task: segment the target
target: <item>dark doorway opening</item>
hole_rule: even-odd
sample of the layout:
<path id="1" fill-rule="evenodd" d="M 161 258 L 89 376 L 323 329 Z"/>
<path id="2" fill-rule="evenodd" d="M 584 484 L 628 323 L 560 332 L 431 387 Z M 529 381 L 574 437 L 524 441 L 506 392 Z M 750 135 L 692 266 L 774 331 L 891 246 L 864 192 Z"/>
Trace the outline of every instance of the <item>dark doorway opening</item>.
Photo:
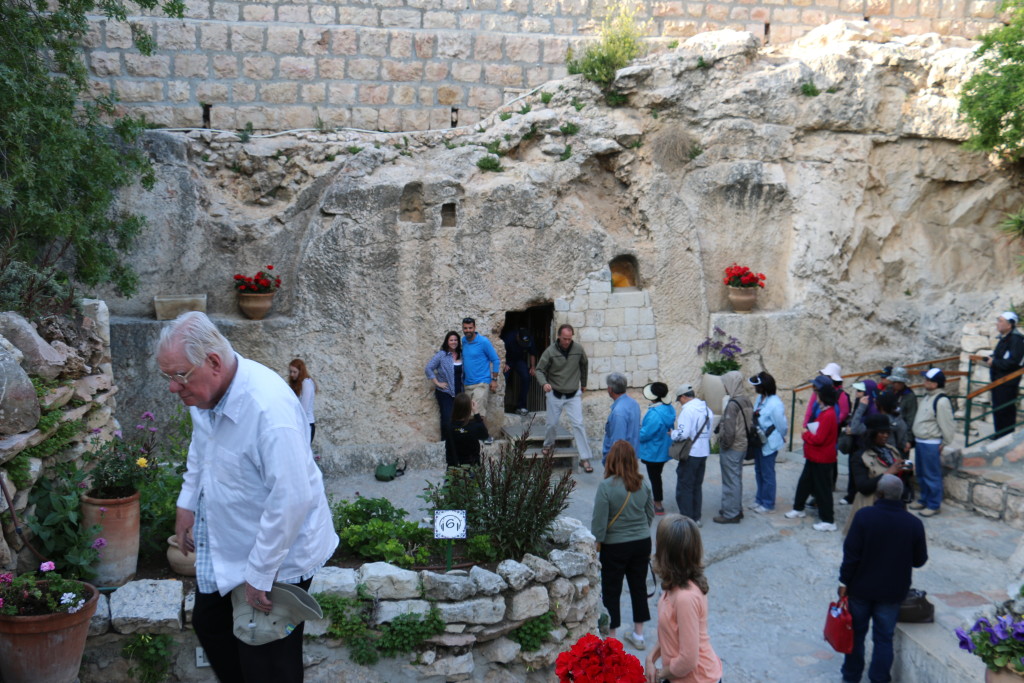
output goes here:
<path id="1" fill-rule="evenodd" d="M 552 326 L 554 307 L 552 302 L 540 305 L 532 306 L 523 311 L 511 311 L 506 313 L 501 339 L 504 344 L 506 361 L 512 355 L 513 360 L 518 355 L 528 368 L 530 364 L 528 355 L 535 353 L 534 365 L 544 350 L 552 341 Z M 504 406 L 506 413 L 514 413 L 522 404 L 520 400 L 523 388 L 522 374 L 513 367 L 506 375 Z M 546 410 L 545 398 L 541 387 L 533 377 L 526 375 L 528 382 L 525 406 L 527 410 L 532 412 Z M 524 334 L 529 339 L 524 340 Z"/>

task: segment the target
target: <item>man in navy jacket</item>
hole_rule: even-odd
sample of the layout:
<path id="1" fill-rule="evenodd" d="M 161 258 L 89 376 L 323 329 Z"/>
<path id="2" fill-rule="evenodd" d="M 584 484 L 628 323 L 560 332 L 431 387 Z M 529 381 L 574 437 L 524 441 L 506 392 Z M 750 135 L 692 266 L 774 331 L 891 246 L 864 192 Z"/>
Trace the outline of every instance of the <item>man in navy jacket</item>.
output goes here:
<path id="1" fill-rule="evenodd" d="M 844 553 L 840 571 L 839 596 L 847 596 L 854 627 L 854 649 L 845 659 L 842 668 L 843 681 L 847 683 L 859 683 L 864 667 L 864 644 L 869 620 L 872 624 L 873 653 L 868 675 L 871 683 L 886 683 L 891 680 L 890 671 L 893 660 L 893 636 L 901 603 L 910 589 L 913 568 L 923 567 L 928 558 L 923 522 L 906 510 L 901 500 L 903 485 L 898 477 L 886 473 L 878 482 L 877 491 L 880 498 L 876 503 L 857 512 L 844 543 Z"/>

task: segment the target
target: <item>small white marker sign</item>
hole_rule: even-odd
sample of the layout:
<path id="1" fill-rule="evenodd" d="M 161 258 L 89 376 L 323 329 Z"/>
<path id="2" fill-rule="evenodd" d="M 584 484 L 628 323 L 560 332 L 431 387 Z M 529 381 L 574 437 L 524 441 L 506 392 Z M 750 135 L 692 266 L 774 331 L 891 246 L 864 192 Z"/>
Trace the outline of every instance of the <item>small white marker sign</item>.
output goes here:
<path id="1" fill-rule="evenodd" d="M 465 539 L 467 527 L 465 510 L 436 510 L 434 516 L 434 533 L 436 539 Z"/>

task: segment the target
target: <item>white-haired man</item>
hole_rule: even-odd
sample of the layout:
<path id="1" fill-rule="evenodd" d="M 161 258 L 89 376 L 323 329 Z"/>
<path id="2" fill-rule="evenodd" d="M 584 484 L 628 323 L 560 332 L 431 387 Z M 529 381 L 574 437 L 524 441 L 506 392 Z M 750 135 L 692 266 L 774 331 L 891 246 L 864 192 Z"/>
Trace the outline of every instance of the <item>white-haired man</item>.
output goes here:
<path id="1" fill-rule="evenodd" d="M 297 397 L 277 373 L 234 352 L 230 344 L 203 313 L 186 312 L 161 331 L 156 361 L 171 390 L 190 408 L 193 430 L 182 489 L 177 501 L 176 533 L 180 547 L 196 551 L 197 591 L 192 624 L 216 675 L 222 681 L 302 681 L 302 624 L 286 637 L 258 646 L 247 645 L 233 635 L 231 591 L 244 584 L 246 602 L 259 611 L 270 612 L 272 605 L 268 595 L 274 581 L 296 584 L 307 589 L 315 571 L 329 559 L 338 543 L 320 474 L 309 447 L 309 425 Z"/>

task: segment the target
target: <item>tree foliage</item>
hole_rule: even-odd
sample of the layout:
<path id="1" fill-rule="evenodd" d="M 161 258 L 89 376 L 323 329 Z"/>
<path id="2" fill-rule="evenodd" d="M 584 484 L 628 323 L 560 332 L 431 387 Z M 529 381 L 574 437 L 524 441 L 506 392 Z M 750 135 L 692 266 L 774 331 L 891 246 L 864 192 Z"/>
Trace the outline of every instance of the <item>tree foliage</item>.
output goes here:
<path id="1" fill-rule="evenodd" d="M 1024 0 L 1006 0 L 1001 9 L 1009 14 L 1008 23 L 982 35 L 978 54 L 984 58 L 980 70 L 965 83 L 962 89 L 960 111 L 975 132 L 966 144 L 971 149 L 995 152 L 1013 161 L 1024 159 Z"/>
<path id="2" fill-rule="evenodd" d="M 88 78 L 81 47 L 90 15 L 103 14 L 111 20 L 124 21 L 128 12 L 122 0 L 58 0 L 50 9 L 44 0 L 0 0 L 0 227 L 4 232 L 0 248 L 0 289 L 27 288 L 30 303 L 44 283 L 59 282 L 92 286 L 112 282 L 124 295 L 133 292 L 136 282 L 134 273 L 122 258 L 144 223 L 141 217 L 112 209 L 117 190 L 137 182 L 151 188 L 154 178 L 149 159 L 137 142 L 145 121 L 129 116 L 115 116 L 115 96 L 90 98 Z M 141 9 L 160 7 L 170 16 L 183 16 L 182 0 L 136 0 Z M 144 53 L 152 52 L 151 37 L 132 26 L 137 47 Z M 26 283 L 23 271 L 14 264 L 27 264 L 37 275 Z M 20 276 L 15 285 L 7 275 L 16 269 Z"/>

